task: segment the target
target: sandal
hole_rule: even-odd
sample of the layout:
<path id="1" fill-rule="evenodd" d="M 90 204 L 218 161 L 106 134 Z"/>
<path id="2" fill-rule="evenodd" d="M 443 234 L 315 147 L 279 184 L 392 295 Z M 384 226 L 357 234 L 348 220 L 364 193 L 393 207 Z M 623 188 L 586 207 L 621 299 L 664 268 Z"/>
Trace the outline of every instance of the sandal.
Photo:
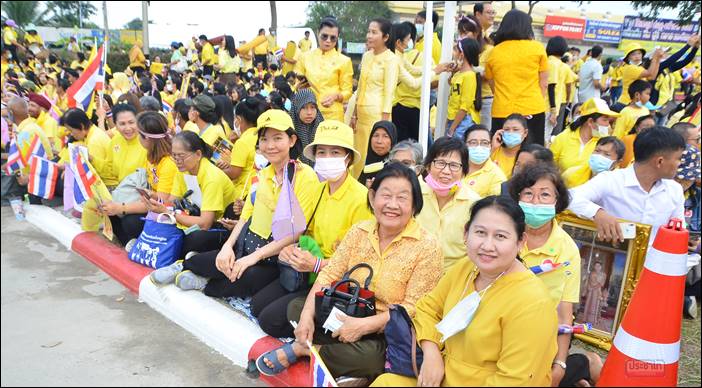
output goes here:
<path id="1" fill-rule="evenodd" d="M 297 357 L 294 352 L 292 347 L 294 342 L 288 342 L 280 347 L 263 354 L 256 359 L 256 365 L 259 372 L 266 376 L 273 376 L 277 375 L 285 370 L 290 366 L 297 362 Z M 277 355 L 277 351 L 282 349 L 288 358 L 288 367 L 283 366 Z M 270 361 L 275 366 L 271 368 L 264 362 L 264 358 Z"/>

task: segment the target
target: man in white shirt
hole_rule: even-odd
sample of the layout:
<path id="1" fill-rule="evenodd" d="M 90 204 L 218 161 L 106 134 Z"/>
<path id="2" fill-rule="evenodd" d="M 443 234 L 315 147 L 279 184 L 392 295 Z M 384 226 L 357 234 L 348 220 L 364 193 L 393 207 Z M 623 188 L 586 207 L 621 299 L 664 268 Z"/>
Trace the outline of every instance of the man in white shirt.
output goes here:
<path id="1" fill-rule="evenodd" d="M 579 82 L 578 101 L 583 102 L 591 98 L 600 98 L 600 92 L 606 88 L 602 81 L 603 68 L 600 61 L 603 50 L 602 46 L 596 45 L 591 49 L 591 57 L 581 66 L 579 74 Z"/>
<path id="2" fill-rule="evenodd" d="M 685 146 L 685 142 L 682 136 L 668 128 L 658 126 L 638 135 L 634 143 L 635 163 L 627 168 L 602 172 L 586 183 L 570 190 L 572 201 L 569 209 L 581 217 L 593 219 L 597 227 L 598 238 L 605 241 L 624 240 L 618 219 L 652 225 L 652 233 L 649 244 L 653 243 L 658 228 L 667 224 L 671 218 L 684 219 L 684 198 L 682 187 L 674 180 Z"/>

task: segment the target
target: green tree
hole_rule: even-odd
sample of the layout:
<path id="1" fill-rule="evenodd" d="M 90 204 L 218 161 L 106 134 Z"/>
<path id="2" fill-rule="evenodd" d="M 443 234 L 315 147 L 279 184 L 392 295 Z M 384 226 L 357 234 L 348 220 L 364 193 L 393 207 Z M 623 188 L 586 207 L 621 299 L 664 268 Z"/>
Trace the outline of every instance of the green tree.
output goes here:
<path id="1" fill-rule="evenodd" d="M 631 3 L 635 10 L 639 11 L 642 16 L 649 18 L 657 18 L 660 12 L 664 10 L 678 10 L 678 19 L 679 24 L 686 24 L 694 20 L 695 15 L 700 14 L 701 6 L 699 1 L 632 1 Z"/>
<path id="2" fill-rule="evenodd" d="M 307 12 L 307 21 L 306 26 L 315 30 L 319 27 L 320 21 L 325 17 L 330 16 L 334 16 L 337 20 L 341 28 L 340 38 L 348 42 L 365 42 L 365 38 L 369 22 L 373 19 L 381 17 L 391 19 L 391 11 L 385 1 L 372 2 L 360 1 L 312 1 L 308 7 Z"/>
<path id="3" fill-rule="evenodd" d="M 82 26 L 84 28 L 97 28 L 96 24 L 89 21 L 90 17 L 97 13 L 97 9 L 90 1 L 46 1 L 47 9 L 51 10 L 52 16 L 48 21 L 50 25 L 57 27 L 67 27 Z"/>
<path id="4" fill-rule="evenodd" d="M 124 28 L 130 30 L 141 30 L 143 26 L 142 19 L 140 18 L 135 18 L 124 25 Z"/>
<path id="5" fill-rule="evenodd" d="M 39 2 L 35 1 L 1 1 L 2 9 L 2 13 L 5 19 L 13 19 L 21 28 L 31 23 L 38 25 L 44 23 L 46 17 L 50 10 L 46 9 L 42 10 L 39 5 Z"/>

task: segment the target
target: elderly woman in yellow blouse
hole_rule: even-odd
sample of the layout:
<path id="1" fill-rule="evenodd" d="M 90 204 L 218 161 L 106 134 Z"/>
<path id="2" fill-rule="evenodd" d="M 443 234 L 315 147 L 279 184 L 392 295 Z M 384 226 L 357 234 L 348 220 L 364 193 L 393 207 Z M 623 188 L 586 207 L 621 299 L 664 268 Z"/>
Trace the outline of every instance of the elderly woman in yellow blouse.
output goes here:
<path id="1" fill-rule="evenodd" d="M 499 195 L 501 191 L 501 184 L 507 180 L 505 175 L 499 167 L 490 159 L 491 149 L 491 142 L 490 131 L 485 125 L 479 124 L 475 124 L 466 130 L 463 140 L 468 148 L 469 162 L 468 174 L 462 182 L 475 192 L 481 197 L 485 197 L 491 195 Z"/>
<path id="2" fill-rule="evenodd" d="M 351 228 L 329 261 L 328 265 L 321 271 L 307 298 L 294 299 L 288 307 L 288 319 L 299 322 L 295 333 L 296 341 L 261 356 L 257 363 L 258 369 L 267 374 L 277 374 L 301 357 L 309 355 L 309 350 L 305 345 L 307 341 L 320 346 L 319 353 L 333 376 L 345 376 L 372 380 L 383 372 L 385 360 L 385 341 L 381 333 L 389 319 L 388 304 L 400 304 L 413 316 L 416 301 L 432 289 L 440 278 L 443 259 L 440 246 L 436 239 L 426 234 L 413 218 L 422 210 L 423 202 L 418 180 L 414 172 L 400 163 L 389 163 L 378 174 L 369 191 L 368 201 L 376 219 L 359 223 Z M 341 279 L 343 274 L 355 265 L 363 262 L 371 266 L 374 272 L 370 288 L 375 293 L 377 314 L 366 318 L 342 318 L 343 325 L 331 336 L 315 326 L 315 293 L 334 282 Z M 366 271 L 361 270 L 353 274 L 351 278 L 365 280 Z"/>
<path id="3" fill-rule="evenodd" d="M 517 201 L 525 214 L 526 230 L 526 241 L 520 252 L 520 256 L 526 266 L 532 267 L 550 263 L 562 265 L 549 272 L 542 272 L 537 276 L 548 288 L 553 304 L 557 308 L 559 325 L 573 325 L 573 305 L 580 302 L 580 280 L 581 262 L 579 249 L 573 240 L 558 224 L 554 219 L 556 215 L 567 208 L 570 201 L 568 191 L 556 168 L 545 163 L 537 163 L 515 175 L 510 182 L 510 196 Z M 558 335 L 558 353 L 552 361 L 552 385 L 557 387 L 565 372 L 565 365 L 570 343 L 570 334 Z"/>
<path id="4" fill-rule="evenodd" d="M 368 142 L 371 129 L 376 122 L 382 120 L 391 121 L 392 106 L 399 75 L 399 60 L 391 49 L 394 45 L 391 39 L 391 32 L 392 24 L 388 20 L 380 18 L 371 20 L 366 37 L 366 43 L 368 50 L 363 56 L 357 92 L 356 108 L 350 124 L 355 131 L 355 148 L 361 152 L 361 158 L 354 163 L 353 176 L 359 176 L 363 168 L 368 146 Z"/>
<path id="5" fill-rule="evenodd" d="M 417 218 L 417 222 L 430 234 L 437 238 L 441 244 L 444 257 L 444 272 L 461 259 L 466 259 L 466 254 L 462 231 L 455 225 L 465 225 L 469 218 L 471 206 L 480 198 L 471 188 L 463 184 L 462 180 L 468 172 L 468 150 L 460 139 L 448 137 L 443 137 L 436 140 L 428 152 L 424 162 L 424 167 L 427 172 L 426 178 L 420 182 L 424 203 L 422 210 Z"/>
<path id="6" fill-rule="evenodd" d="M 340 28 L 335 18 L 327 17 L 321 21 L 318 31 L 319 48 L 303 53 L 295 65 L 295 73 L 300 77 L 304 77 L 320 103 L 320 110 L 324 119 L 344 120 L 344 111 L 343 104 L 349 100 L 353 92 L 353 69 L 351 59 L 337 51 L 336 47 L 339 38 Z"/>
<path id="7" fill-rule="evenodd" d="M 581 105 L 581 116 L 571 124 L 569 130 L 565 130 L 556 136 L 550 148 L 554 155 L 554 161 L 562 173 L 572 167 L 580 165 L 587 165 L 589 158 L 592 153 L 599 138 L 609 136 L 611 132 L 610 123 L 610 118 L 617 117 L 620 115 L 610 110 L 606 102 L 599 98 L 591 98 Z"/>
<path id="8" fill-rule="evenodd" d="M 472 216 L 465 228 L 467 254 L 470 259 L 459 262 L 443 277 L 437 287 L 417 302 L 414 322 L 417 340 L 425 356 L 417 379 L 393 374 L 383 374 L 371 386 L 545 386 L 551 383 L 551 364 L 556 353 L 557 315 L 546 286 L 517 258 L 526 243 L 524 213 L 512 199 L 501 196 L 491 196 L 480 200 L 472 207 Z"/>

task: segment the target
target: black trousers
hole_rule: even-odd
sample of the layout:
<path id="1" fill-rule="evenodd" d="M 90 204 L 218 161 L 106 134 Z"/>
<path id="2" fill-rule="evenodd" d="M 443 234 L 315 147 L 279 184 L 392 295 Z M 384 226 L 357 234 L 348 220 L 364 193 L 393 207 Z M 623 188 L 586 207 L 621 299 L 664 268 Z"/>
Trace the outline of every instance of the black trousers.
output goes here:
<path id="1" fill-rule="evenodd" d="M 276 338 L 281 338 L 294 337 L 294 329 L 290 324 L 287 315 L 288 304 L 293 300 L 299 297 L 306 297 L 311 289 L 307 288 L 296 292 L 290 293 L 281 286 L 279 279 L 276 279 L 269 284 L 253 296 L 251 303 L 252 314 L 258 319 L 261 329 L 267 334 Z"/>
<path id="2" fill-rule="evenodd" d="M 249 268 L 243 273 L 241 278 L 232 283 L 216 266 L 216 257 L 219 251 L 219 247 L 218 249 L 196 255 L 183 262 L 183 270 L 189 270 L 197 275 L 209 278 L 208 283 L 203 291 L 205 295 L 213 297 L 235 297 L 244 298 L 253 296 L 269 284 L 278 278 L 279 273 L 277 262 L 265 260 Z"/>
<path id="3" fill-rule="evenodd" d="M 544 146 L 545 124 L 545 113 L 540 113 L 535 115 L 527 116 L 528 136 L 523 144 L 535 143 Z M 506 118 L 496 118 L 492 117 L 492 124 L 491 135 L 494 135 L 495 132 L 503 127 Z"/>
<path id="4" fill-rule="evenodd" d="M 207 231 L 201 230 L 185 235 L 181 255 L 182 259 L 188 252 L 206 252 L 214 250 L 219 251 L 230 234 L 230 231 L 224 229 L 220 223 L 216 222 L 212 225 L 212 229 Z M 223 217 L 226 218 L 233 219 L 234 217 L 233 204 L 229 204 L 225 209 Z"/>
<path id="5" fill-rule="evenodd" d="M 126 245 L 131 240 L 139 237 L 139 236 L 143 230 L 145 222 L 141 219 L 147 215 L 145 214 L 128 214 L 123 217 L 115 216 L 111 216 L 109 217 L 112 224 L 114 234 L 122 245 Z"/>
<path id="6" fill-rule="evenodd" d="M 398 142 L 409 139 L 419 140 L 419 131 L 420 109 L 407 107 L 397 103 L 392 109 L 392 122 L 397 127 Z"/>

